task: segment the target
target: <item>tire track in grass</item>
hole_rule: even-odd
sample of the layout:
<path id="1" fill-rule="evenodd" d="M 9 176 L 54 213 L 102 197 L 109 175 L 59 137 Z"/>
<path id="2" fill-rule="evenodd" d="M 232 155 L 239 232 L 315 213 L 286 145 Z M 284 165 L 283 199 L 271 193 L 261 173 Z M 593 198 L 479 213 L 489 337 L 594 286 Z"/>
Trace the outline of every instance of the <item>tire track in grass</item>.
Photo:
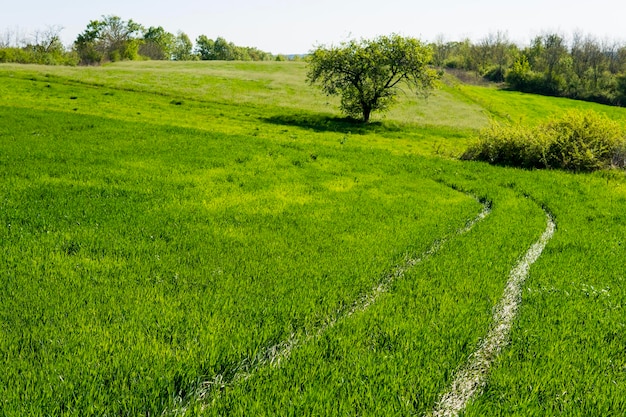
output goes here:
<path id="1" fill-rule="evenodd" d="M 540 256 L 547 243 L 553 236 L 556 226 L 552 216 L 546 211 L 547 224 L 546 228 L 539 240 L 532 245 L 523 257 L 511 271 L 502 297 L 494 311 L 491 329 L 476 351 L 470 356 L 468 362 L 457 373 L 449 389 L 441 398 L 429 416 L 436 417 L 456 417 L 463 410 L 470 399 L 480 390 L 484 387 L 490 366 L 508 342 L 513 321 L 517 313 L 521 298 L 522 285 L 527 277 L 530 267 Z"/>
<path id="2" fill-rule="evenodd" d="M 278 366 L 283 361 L 289 358 L 292 350 L 319 336 L 342 320 L 348 318 L 358 312 L 364 311 L 376 301 L 383 293 L 387 292 L 394 280 L 401 278 L 410 269 L 438 252 L 444 244 L 454 237 L 467 233 L 479 222 L 488 216 L 491 211 L 491 203 L 481 201 L 483 208 L 481 212 L 454 233 L 433 242 L 430 248 L 416 257 L 410 257 L 403 263 L 397 266 L 389 273 L 369 292 L 364 294 L 355 300 L 351 305 L 337 310 L 321 324 L 308 331 L 291 333 L 288 338 L 260 352 L 252 358 L 246 358 L 227 372 L 217 375 L 210 380 L 201 383 L 193 401 L 203 402 L 202 408 L 209 407 L 208 401 L 211 399 L 215 400 L 225 388 L 236 385 L 252 377 L 256 371 L 265 366 Z M 180 404 L 178 408 L 164 412 L 163 415 L 184 415 L 190 404 L 184 405 Z M 179 399 L 181 404 L 186 400 Z"/>

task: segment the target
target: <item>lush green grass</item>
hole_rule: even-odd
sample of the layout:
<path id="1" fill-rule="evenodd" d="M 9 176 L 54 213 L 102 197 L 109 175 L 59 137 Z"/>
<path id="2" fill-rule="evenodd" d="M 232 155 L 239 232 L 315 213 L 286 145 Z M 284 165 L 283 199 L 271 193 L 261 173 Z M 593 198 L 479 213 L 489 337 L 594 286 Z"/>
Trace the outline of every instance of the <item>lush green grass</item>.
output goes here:
<path id="1" fill-rule="evenodd" d="M 528 278 L 512 341 L 495 365 L 484 393 L 471 403 L 465 415 L 621 415 L 626 409 L 626 341 L 624 335 L 624 216 L 626 189 L 623 172 L 584 175 L 508 169 L 449 159 L 461 153 L 490 115 L 533 121 L 544 112 L 557 113 L 569 107 L 595 105 L 468 86 L 444 86 L 426 102 L 403 96 L 397 108 L 367 127 L 338 119 L 333 102 L 304 85 L 305 67 L 300 63 L 153 63 L 145 61 L 89 69 L 0 65 L 0 332 L 0 408 L 2 415 L 155 415 L 185 407 L 190 415 L 400 415 L 428 413 L 485 334 L 511 268 L 545 227 L 544 207 L 554 214 L 559 229 Z M 405 273 L 370 307 L 349 316 L 341 313 L 371 290 L 408 257 L 417 258 L 439 239 L 446 239 L 440 250 Z M 228 383 L 240 366 L 293 335 L 302 341 L 280 365 L 260 365 L 247 380 Z M 467 192 L 493 203 L 492 213 L 464 235 L 455 232 L 482 209 Z M 226 384 L 196 403 L 197 389 L 221 374 Z M 624 110 L 600 108 L 612 118 L 623 118 Z M 339 318 L 335 326 L 324 327 L 331 318 Z"/>
<path id="2" fill-rule="evenodd" d="M 498 89 L 494 87 L 483 87 L 453 83 L 451 88 L 457 96 L 467 102 L 481 106 L 495 120 L 534 125 L 541 123 L 553 116 L 561 114 L 565 110 L 575 109 L 582 110 L 591 110 L 605 114 L 626 126 L 626 121 L 623 108 L 609 106 L 582 101 L 563 98 L 542 96 Z"/>
<path id="3" fill-rule="evenodd" d="M 626 193 L 623 173 L 603 173 L 591 175 L 577 175 L 537 172 L 510 186 L 529 193 L 554 211 L 560 226 L 555 236 L 536 265 L 524 291 L 520 317 L 513 332 L 511 346 L 503 354 L 491 378 L 484 395 L 478 398 L 465 415 L 557 415 L 578 416 L 601 415 L 621 416 L 626 410 L 626 347 L 624 306 L 626 302 L 625 275 L 623 265 L 625 254 L 626 219 L 624 212 Z"/>
<path id="4" fill-rule="evenodd" d="M 433 239 L 459 227 L 480 208 L 476 201 L 429 179 L 417 178 L 404 170 L 398 172 L 389 152 L 370 151 L 338 139 L 324 145 L 298 139 L 297 129 L 266 121 L 262 136 L 259 115 L 224 114 L 224 120 L 206 122 L 217 129 L 168 126 L 167 119 L 154 125 L 130 120 L 127 109 L 137 106 L 151 120 L 180 108 L 165 97 L 124 91 L 104 96 L 99 89 L 84 85 L 44 84 L 18 80 L 4 84 L 7 97 L 19 97 L 21 107 L 2 107 L 3 178 L 3 230 L 5 293 L 3 297 L 4 348 L 8 368 L 3 383 L 8 414 L 71 413 L 158 413 L 178 397 L 193 394 L 197 382 L 230 368 L 293 332 L 305 333 L 343 304 L 348 304 L 377 283 L 409 251 L 422 251 Z M 206 117 L 200 103 L 188 118 L 200 124 Z M 47 387 L 44 391 L 28 388 L 30 383 Z M 61 106 L 80 102 L 76 111 Z M 49 111 L 35 109 L 48 100 Z"/>

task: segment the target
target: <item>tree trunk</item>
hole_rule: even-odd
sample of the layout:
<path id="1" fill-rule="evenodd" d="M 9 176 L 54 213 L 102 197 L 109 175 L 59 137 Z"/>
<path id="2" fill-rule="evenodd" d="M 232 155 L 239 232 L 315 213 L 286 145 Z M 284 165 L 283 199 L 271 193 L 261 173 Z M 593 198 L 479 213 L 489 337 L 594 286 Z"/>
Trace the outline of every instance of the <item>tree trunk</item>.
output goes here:
<path id="1" fill-rule="evenodd" d="M 371 107 L 365 104 L 362 105 L 363 115 L 363 121 L 364 123 L 368 123 L 370 119 L 371 109 Z"/>

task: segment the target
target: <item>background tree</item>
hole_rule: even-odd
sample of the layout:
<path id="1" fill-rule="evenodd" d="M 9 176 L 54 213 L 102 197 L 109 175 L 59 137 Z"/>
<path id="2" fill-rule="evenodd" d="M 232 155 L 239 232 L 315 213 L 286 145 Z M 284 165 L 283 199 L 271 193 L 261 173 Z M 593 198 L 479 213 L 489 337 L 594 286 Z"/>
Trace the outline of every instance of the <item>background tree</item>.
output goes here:
<path id="1" fill-rule="evenodd" d="M 616 78 L 616 91 L 615 95 L 616 95 L 615 101 L 617 105 L 622 106 L 626 106 L 626 74 L 622 74 Z"/>
<path id="2" fill-rule="evenodd" d="M 478 44 L 474 45 L 472 49 L 478 72 L 486 78 L 492 81 L 499 82 L 504 81 L 506 71 L 512 64 L 518 55 L 517 46 L 510 42 L 506 33 L 499 31 L 495 33 L 491 33 L 481 40 Z"/>
<path id="3" fill-rule="evenodd" d="M 176 37 L 175 36 L 174 47 L 172 53 L 172 59 L 179 61 L 192 60 L 195 58 L 192 51 L 193 45 L 190 39 L 186 33 L 179 31 Z"/>
<path id="4" fill-rule="evenodd" d="M 252 47 L 245 47 L 237 46 L 223 38 L 219 37 L 213 40 L 204 35 L 200 35 L 196 40 L 196 52 L 201 60 L 218 60 L 231 61 L 235 60 L 250 61 L 264 61 L 274 59 L 271 54 Z"/>
<path id="5" fill-rule="evenodd" d="M 618 44 L 617 41 L 613 47 L 612 46 L 613 54 L 611 69 L 611 72 L 615 74 L 626 73 L 626 44 Z"/>
<path id="6" fill-rule="evenodd" d="M 215 41 L 209 38 L 205 35 L 201 35 L 196 38 L 196 46 L 195 50 L 201 60 L 216 60 L 215 56 L 214 47 Z"/>
<path id="7" fill-rule="evenodd" d="M 63 28 L 60 26 L 49 26 L 43 30 L 36 30 L 33 35 L 33 40 L 23 48 L 31 53 L 35 62 L 42 64 L 50 64 L 67 63 L 65 48 L 61 41 L 60 34 Z"/>
<path id="8" fill-rule="evenodd" d="M 577 98 L 582 97 L 596 91 L 602 74 L 604 71 L 604 64 L 608 62 L 601 47 L 600 43 L 590 36 L 585 37 L 580 33 L 575 33 L 572 40 L 570 53 L 572 60 L 572 70 L 569 95 Z"/>
<path id="9" fill-rule="evenodd" d="M 75 53 L 67 51 L 61 40 L 60 33 L 63 28 L 60 26 L 49 26 L 44 29 L 39 29 L 34 31 L 31 36 L 21 35 L 18 30 L 10 31 L 0 34 L 0 63 L 7 62 L 12 62 L 30 64 L 59 65 L 77 65 L 78 59 Z"/>
<path id="10" fill-rule="evenodd" d="M 176 37 L 171 33 L 165 31 L 163 27 L 159 26 L 160 27 L 150 27 L 143 32 L 143 41 L 139 48 L 139 54 L 154 60 L 167 60 L 171 59 L 176 40 Z"/>
<path id="11" fill-rule="evenodd" d="M 308 59 L 309 68 L 307 78 L 309 84 L 318 84 L 327 95 L 341 95 L 341 110 L 349 116 L 362 119 L 366 124 L 370 119 L 372 111 L 384 111 L 393 103 L 401 87 L 407 87 L 416 93 L 425 93 L 434 87 L 434 83 L 439 74 L 429 67 L 432 57 L 432 50 L 415 38 L 406 38 L 395 34 L 390 36 L 382 36 L 372 40 L 351 41 L 343 43 L 337 47 L 319 47 L 311 53 Z"/>
<path id="12" fill-rule="evenodd" d="M 237 60 L 237 55 L 236 46 L 232 43 L 221 37 L 217 37 L 213 45 L 214 56 L 216 60 L 223 60 L 227 61 L 232 60 Z"/>
<path id="13" fill-rule="evenodd" d="M 34 32 L 32 45 L 36 47 L 40 51 L 48 53 L 62 53 L 65 49 L 61 41 L 60 34 L 63 28 L 60 26 L 49 26 L 43 30 L 37 30 Z"/>
<path id="14" fill-rule="evenodd" d="M 20 35 L 18 29 L 5 29 L 0 35 L 0 48 L 17 47 L 22 37 Z"/>
<path id="15" fill-rule="evenodd" d="M 142 26 L 132 21 L 123 21 L 120 17 L 111 15 L 109 16 L 103 16 L 101 20 L 91 20 L 83 33 L 79 34 L 75 42 L 75 48 L 79 55 L 82 63 L 89 64 L 100 63 L 104 61 L 115 61 L 127 59 L 131 60 L 136 58 L 138 54 L 138 49 L 141 42 L 139 36 L 142 30 Z"/>
<path id="16" fill-rule="evenodd" d="M 449 42 L 445 42 L 444 34 L 438 34 L 434 42 L 430 44 L 430 47 L 433 52 L 433 65 L 439 68 L 443 68 L 450 57 L 453 47 L 453 43 Z"/>
<path id="17" fill-rule="evenodd" d="M 559 95 L 565 87 L 566 79 L 565 75 L 571 65 L 571 61 L 564 37 L 555 33 L 539 36 L 534 39 L 531 49 L 533 52 L 532 59 L 529 57 L 531 64 L 536 71 L 544 73 L 544 80 L 543 93 L 555 95 Z"/>

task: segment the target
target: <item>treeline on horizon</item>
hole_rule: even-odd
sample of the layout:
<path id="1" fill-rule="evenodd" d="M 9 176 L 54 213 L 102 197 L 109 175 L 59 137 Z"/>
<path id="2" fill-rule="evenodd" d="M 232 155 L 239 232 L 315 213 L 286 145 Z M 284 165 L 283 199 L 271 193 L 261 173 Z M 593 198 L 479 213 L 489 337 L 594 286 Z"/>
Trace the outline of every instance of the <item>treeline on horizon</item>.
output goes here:
<path id="1" fill-rule="evenodd" d="M 590 101 L 619 106 L 626 106 L 626 44 L 608 40 L 601 41 L 593 36 L 575 32 L 569 39 L 559 33 L 547 33 L 534 37 L 529 46 L 521 47 L 510 41 L 505 33 L 498 32 L 489 35 L 478 42 L 473 43 L 468 40 L 460 42 L 448 42 L 438 41 L 431 44 L 433 51 L 433 65 L 441 68 L 458 69 L 475 72 L 485 79 L 494 82 L 504 82 L 511 90 Z"/>
<path id="2" fill-rule="evenodd" d="M 626 44 L 607 40 L 599 40 L 593 36 L 577 33 L 568 38 L 558 33 L 547 33 L 537 36 L 526 46 L 521 46 L 509 40 L 505 33 L 497 31 L 476 42 L 468 40 L 448 42 L 438 40 L 430 44 L 433 51 L 432 66 L 474 72 L 488 81 L 505 83 L 509 89 L 525 92 L 565 97 L 626 107 Z M 202 35 L 197 37 L 194 44 L 185 32 L 180 31 L 176 34 L 165 31 L 161 26 L 147 28 L 132 20 L 124 21 L 119 16 L 110 15 L 91 21 L 69 49 L 64 46 L 59 37 L 61 28 L 53 27 L 37 32 L 29 39 L 19 39 L 8 32 L 0 36 L 0 63 L 7 62 L 59 65 L 95 65 L 123 60 L 222 60 L 259 61 L 299 59 L 300 56 L 273 55 L 255 48 L 238 46 L 219 37 L 214 40 Z"/>
<path id="3" fill-rule="evenodd" d="M 261 61 L 294 59 L 299 57 L 272 54 L 253 47 L 238 46 L 220 37 L 213 40 L 204 35 L 199 35 L 194 44 L 185 32 L 180 31 L 175 34 L 168 32 L 162 27 L 146 27 L 132 20 L 125 21 L 117 16 L 111 15 L 90 21 L 85 30 L 79 34 L 69 49 L 64 46 L 60 37 L 61 27 L 53 26 L 41 31 L 36 31 L 30 38 L 22 37 L 17 33 L 6 32 L 0 35 L 0 63 L 12 62 L 16 63 L 54 65 L 94 65 L 125 60 L 174 60 L 179 61 L 202 60 L 226 60 Z"/>

